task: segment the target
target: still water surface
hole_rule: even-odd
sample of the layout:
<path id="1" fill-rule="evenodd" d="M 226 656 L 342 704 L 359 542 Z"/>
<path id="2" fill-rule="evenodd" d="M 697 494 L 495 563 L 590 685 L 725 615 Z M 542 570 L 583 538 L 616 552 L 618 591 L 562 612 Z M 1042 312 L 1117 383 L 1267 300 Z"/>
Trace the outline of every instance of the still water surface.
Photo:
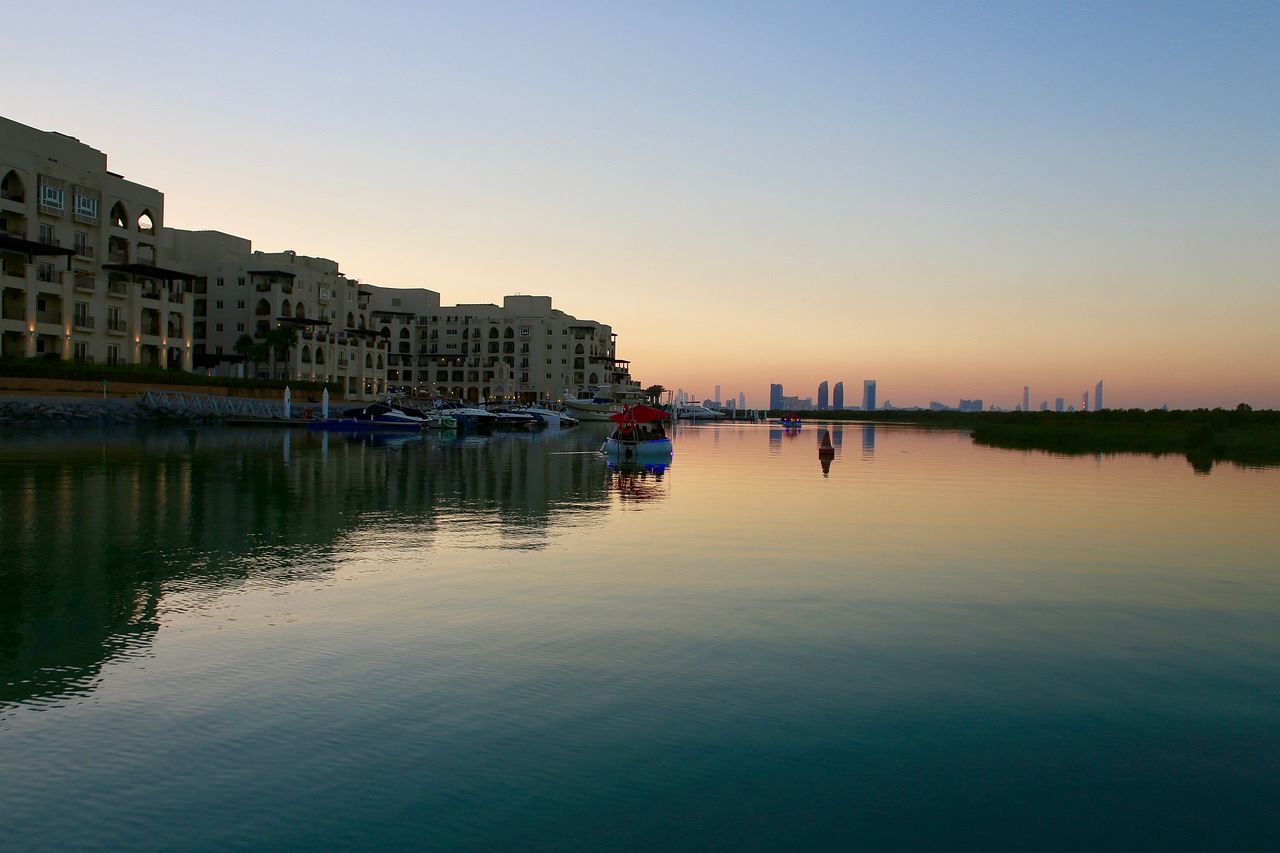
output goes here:
<path id="1" fill-rule="evenodd" d="M 825 473 L 817 455 L 818 428 L 719 425 L 680 428 L 670 469 L 613 470 L 596 453 L 600 431 L 350 440 L 307 433 L 228 429 L 4 434 L 0 448 L 0 850 L 347 849 L 1036 849 L 1270 850 L 1280 829 L 1280 471 L 1218 467 L 1202 476 L 1178 457 L 1061 457 L 974 447 L 964 434 L 877 426 L 836 428 L 837 454 Z"/>

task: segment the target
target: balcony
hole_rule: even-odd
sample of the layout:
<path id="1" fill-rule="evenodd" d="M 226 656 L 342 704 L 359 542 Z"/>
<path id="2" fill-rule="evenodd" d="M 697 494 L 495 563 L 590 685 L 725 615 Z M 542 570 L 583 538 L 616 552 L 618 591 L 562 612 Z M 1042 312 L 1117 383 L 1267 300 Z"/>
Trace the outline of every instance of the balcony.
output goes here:
<path id="1" fill-rule="evenodd" d="M 114 318 L 108 317 L 106 324 L 106 331 L 111 334 L 115 334 L 122 335 L 127 333 L 127 324 L 123 318 Z"/>
<path id="2" fill-rule="evenodd" d="M 154 287 L 145 287 L 140 294 L 142 298 L 152 300 L 158 300 L 161 298 L 159 289 Z"/>
<path id="3" fill-rule="evenodd" d="M 74 289 L 78 291 L 90 293 L 95 292 L 96 288 L 96 281 L 93 276 L 83 275 L 76 275 L 74 281 Z"/>
<path id="4" fill-rule="evenodd" d="M 62 325 L 62 314 L 58 311 L 36 311 L 35 322 L 39 324 L 56 325 Z"/>
<path id="5" fill-rule="evenodd" d="M 158 321 L 153 320 L 149 322 L 145 320 L 140 323 L 139 328 L 140 334 L 156 337 L 160 336 L 160 325 Z"/>
<path id="6" fill-rule="evenodd" d="M 41 265 L 37 266 L 36 281 L 43 283 L 61 284 L 63 281 L 63 273 L 52 269 L 46 266 Z"/>
<path id="7" fill-rule="evenodd" d="M 73 328 L 77 330 L 88 331 L 92 331 L 95 327 L 95 317 L 86 315 L 73 315 Z"/>
<path id="8" fill-rule="evenodd" d="M 93 258 L 95 254 L 95 247 L 84 243 L 77 242 L 74 246 L 74 248 L 76 255 L 85 258 Z"/>
<path id="9" fill-rule="evenodd" d="M 128 286 L 126 282 L 117 280 L 112 280 L 107 283 L 107 296 L 123 297 L 127 296 L 128 290 Z"/>

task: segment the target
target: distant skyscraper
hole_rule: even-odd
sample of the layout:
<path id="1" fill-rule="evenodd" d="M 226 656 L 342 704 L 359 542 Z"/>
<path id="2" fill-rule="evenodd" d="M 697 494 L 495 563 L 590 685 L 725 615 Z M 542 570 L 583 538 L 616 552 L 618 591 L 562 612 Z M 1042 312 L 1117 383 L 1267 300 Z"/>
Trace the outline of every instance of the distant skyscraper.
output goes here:
<path id="1" fill-rule="evenodd" d="M 874 411 L 876 408 L 876 380 L 864 380 L 863 410 L 868 411 Z"/>
<path id="2" fill-rule="evenodd" d="M 1022 411 L 1026 412 L 1030 411 L 1029 399 L 1029 386 L 1024 386 L 1023 400 L 1022 407 Z"/>
<path id="3" fill-rule="evenodd" d="M 715 387 L 715 396 L 714 400 L 716 407 L 720 406 L 721 402 L 721 387 L 718 383 Z"/>
<path id="4" fill-rule="evenodd" d="M 1099 380 L 1095 388 L 1094 403 L 1094 410 L 1099 411 L 1103 409 L 1103 381 Z"/>
<path id="5" fill-rule="evenodd" d="M 784 407 L 782 401 L 784 394 L 782 384 L 770 384 L 769 408 L 772 410 L 780 410 Z"/>
<path id="6" fill-rule="evenodd" d="M 746 410 L 745 397 L 745 392 L 740 392 L 738 399 L 738 410 Z"/>
<path id="7" fill-rule="evenodd" d="M 1082 395 L 1081 411 L 1085 412 L 1089 411 L 1089 393 L 1086 389 Z"/>
<path id="8" fill-rule="evenodd" d="M 844 407 L 844 393 L 843 382 L 839 381 L 834 386 L 833 390 L 832 407 L 837 410 L 842 410 Z"/>
<path id="9" fill-rule="evenodd" d="M 1055 411 L 1060 413 L 1064 411 L 1064 398 L 1058 396 L 1055 401 Z"/>
<path id="10" fill-rule="evenodd" d="M 818 399 L 817 408 L 821 410 L 829 409 L 828 382 L 824 380 L 819 384 L 817 398 Z"/>

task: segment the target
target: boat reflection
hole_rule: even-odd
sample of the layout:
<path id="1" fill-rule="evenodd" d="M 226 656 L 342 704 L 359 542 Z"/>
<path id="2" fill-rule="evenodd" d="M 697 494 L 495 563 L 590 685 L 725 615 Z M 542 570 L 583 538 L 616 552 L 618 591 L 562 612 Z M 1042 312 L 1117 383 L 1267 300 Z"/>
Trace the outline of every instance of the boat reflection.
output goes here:
<path id="1" fill-rule="evenodd" d="M 656 501 L 666 496 L 665 475 L 669 465 L 660 463 L 651 463 L 647 464 L 618 462 L 609 464 L 610 482 L 610 489 L 621 503 Z"/>

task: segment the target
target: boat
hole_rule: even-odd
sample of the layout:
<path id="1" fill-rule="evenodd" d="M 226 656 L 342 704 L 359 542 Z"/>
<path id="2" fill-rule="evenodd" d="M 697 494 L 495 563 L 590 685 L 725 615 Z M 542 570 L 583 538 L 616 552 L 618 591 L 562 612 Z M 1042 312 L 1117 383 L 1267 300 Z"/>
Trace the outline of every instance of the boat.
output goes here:
<path id="1" fill-rule="evenodd" d="M 643 393 L 638 386 L 625 386 L 599 385 L 589 389 L 589 396 L 580 396 L 567 389 L 564 393 L 563 405 L 579 419 L 585 421 L 609 421 L 612 415 L 620 413 L 625 406 L 639 404 L 643 399 Z"/>
<path id="2" fill-rule="evenodd" d="M 711 408 L 704 404 L 692 403 L 686 403 L 677 407 L 676 414 L 677 419 L 694 420 L 721 420 L 726 417 L 725 413 Z"/>
<path id="3" fill-rule="evenodd" d="M 785 416 L 780 419 L 780 424 L 785 428 L 800 428 L 802 422 L 799 417 L 789 417 Z"/>
<path id="4" fill-rule="evenodd" d="M 626 461 L 650 461 L 669 460 L 673 452 L 672 443 L 662 423 L 671 418 L 671 413 L 644 405 L 632 405 L 609 417 L 616 425 L 599 449 L 613 460 Z"/>
<path id="5" fill-rule="evenodd" d="M 549 427 L 568 428 L 578 425 L 579 419 L 566 412 L 557 410 L 544 405 L 526 405 L 515 409 L 515 411 L 527 413 Z"/>

